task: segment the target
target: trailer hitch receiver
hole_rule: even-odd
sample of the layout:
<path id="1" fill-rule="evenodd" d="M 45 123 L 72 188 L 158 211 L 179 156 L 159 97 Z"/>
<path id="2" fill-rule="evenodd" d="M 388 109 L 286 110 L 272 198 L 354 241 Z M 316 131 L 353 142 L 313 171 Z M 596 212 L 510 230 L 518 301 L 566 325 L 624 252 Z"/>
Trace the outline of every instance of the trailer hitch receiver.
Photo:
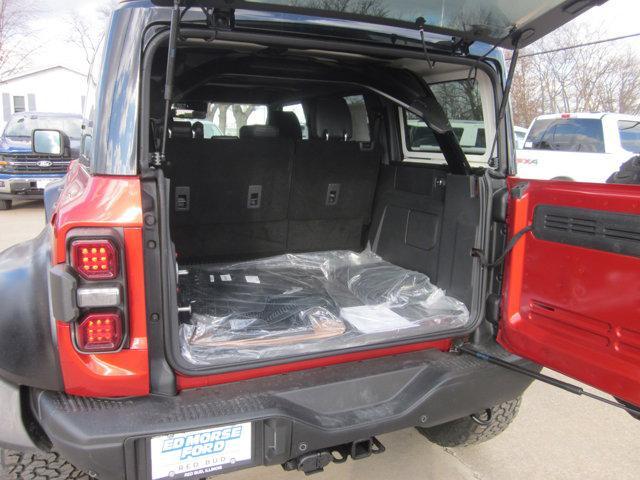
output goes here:
<path id="1" fill-rule="evenodd" d="M 370 437 L 370 438 L 336 446 L 331 448 L 308 453 L 301 456 L 285 462 L 282 466 L 285 471 L 291 471 L 296 470 L 304 472 L 307 475 L 322 472 L 326 466 L 332 463 L 342 463 L 346 462 L 349 456 L 355 460 L 363 459 L 375 454 L 383 453 L 386 449 L 376 437 Z"/>

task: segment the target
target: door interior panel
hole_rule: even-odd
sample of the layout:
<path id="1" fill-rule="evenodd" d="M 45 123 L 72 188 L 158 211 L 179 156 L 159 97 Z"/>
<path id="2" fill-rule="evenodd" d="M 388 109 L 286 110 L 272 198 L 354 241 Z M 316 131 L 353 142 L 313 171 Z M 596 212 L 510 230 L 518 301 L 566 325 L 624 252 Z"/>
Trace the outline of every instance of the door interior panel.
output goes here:
<path id="1" fill-rule="evenodd" d="M 603 390 L 636 405 L 640 404 L 640 273 L 640 187 L 634 186 L 522 180 L 511 178 L 508 185 L 512 193 L 510 201 L 510 236 L 532 223 L 534 229 L 522 238 L 512 250 L 507 261 L 502 319 L 498 339 L 509 350 Z M 523 183 L 527 185 L 513 190 L 515 186 Z"/>
<path id="2" fill-rule="evenodd" d="M 533 222 L 533 231 L 536 238 L 592 249 L 634 256 L 640 256 L 640 216 L 636 215 L 582 208 L 575 208 L 553 205 L 539 205 L 535 207 Z"/>

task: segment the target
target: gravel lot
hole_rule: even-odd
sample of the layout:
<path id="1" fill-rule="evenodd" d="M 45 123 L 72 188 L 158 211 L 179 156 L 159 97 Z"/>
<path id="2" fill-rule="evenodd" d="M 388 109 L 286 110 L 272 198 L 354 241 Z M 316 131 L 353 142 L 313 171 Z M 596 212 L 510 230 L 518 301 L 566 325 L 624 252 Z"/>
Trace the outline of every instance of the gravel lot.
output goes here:
<path id="1" fill-rule="evenodd" d="M 637 479 L 640 475 L 640 423 L 622 411 L 585 398 L 580 398 L 541 383 L 536 383 L 526 392 L 519 416 L 506 432 L 492 441 L 474 447 L 455 449 L 444 449 L 429 443 L 414 430 L 406 430 L 379 437 L 387 448 L 387 453 L 356 462 L 350 461 L 342 465 L 330 465 L 319 479 L 329 480 L 349 478 L 354 480 L 401 479 L 444 479 L 507 480 L 523 478 L 533 479 Z M 0 250 L 37 235 L 43 227 L 44 215 L 41 202 L 17 203 L 12 211 L 0 211 Z M 302 473 L 284 473 L 280 467 L 250 469 L 226 476 L 230 480 L 248 480 L 304 478 Z"/>

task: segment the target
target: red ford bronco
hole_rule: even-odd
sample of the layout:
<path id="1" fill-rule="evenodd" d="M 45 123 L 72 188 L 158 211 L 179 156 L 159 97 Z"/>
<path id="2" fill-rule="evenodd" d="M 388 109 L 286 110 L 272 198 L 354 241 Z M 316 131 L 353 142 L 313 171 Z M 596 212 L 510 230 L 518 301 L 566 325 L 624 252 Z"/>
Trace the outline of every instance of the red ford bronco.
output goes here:
<path id="1" fill-rule="evenodd" d="M 314 473 L 328 465 L 385 451 L 375 435 L 415 426 L 431 441 L 448 446 L 476 443 L 502 432 L 514 417 L 523 393 L 534 377 L 578 394 L 587 392 L 539 373 L 544 365 L 612 394 L 617 401 L 590 395 L 636 414 L 640 400 L 639 274 L 640 270 L 640 197 L 636 186 L 515 179 L 514 141 L 507 100 L 518 50 L 603 0 L 419 1 L 142 0 L 122 2 L 114 14 L 98 60 L 92 67 L 80 156 L 72 165 L 60 191 L 46 190 L 46 229 L 36 238 L 0 253 L 0 401 L 3 406 L 0 436 L 5 474 L 13 478 L 69 478 L 134 479 L 201 478 L 252 466 L 281 464 L 285 469 Z M 59 131 L 36 131 L 39 152 L 60 149 Z M 508 72 L 499 47 L 514 50 Z"/>

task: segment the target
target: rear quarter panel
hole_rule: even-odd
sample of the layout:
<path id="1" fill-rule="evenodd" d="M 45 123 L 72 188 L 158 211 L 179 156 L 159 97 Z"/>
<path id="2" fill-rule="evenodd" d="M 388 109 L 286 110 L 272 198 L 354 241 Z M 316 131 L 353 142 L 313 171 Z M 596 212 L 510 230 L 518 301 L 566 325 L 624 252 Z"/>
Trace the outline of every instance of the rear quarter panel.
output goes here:
<path id="1" fill-rule="evenodd" d="M 142 215 L 140 183 L 137 177 L 91 176 L 84 165 L 76 162 L 69 173 L 52 218 L 53 238 L 52 263 L 57 264 L 67 262 L 67 234 L 72 228 L 91 227 L 110 227 L 121 228 L 124 233 L 125 249 L 125 259 L 129 305 L 128 318 L 130 331 L 128 347 L 116 353 L 90 354 L 78 353 L 73 344 L 70 324 L 56 320 L 56 327 L 61 368 L 66 392 L 71 394 L 102 397 L 116 397 L 142 395 L 149 393 L 149 373 L 147 349 L 146 315 L 143 264 Z"/>

